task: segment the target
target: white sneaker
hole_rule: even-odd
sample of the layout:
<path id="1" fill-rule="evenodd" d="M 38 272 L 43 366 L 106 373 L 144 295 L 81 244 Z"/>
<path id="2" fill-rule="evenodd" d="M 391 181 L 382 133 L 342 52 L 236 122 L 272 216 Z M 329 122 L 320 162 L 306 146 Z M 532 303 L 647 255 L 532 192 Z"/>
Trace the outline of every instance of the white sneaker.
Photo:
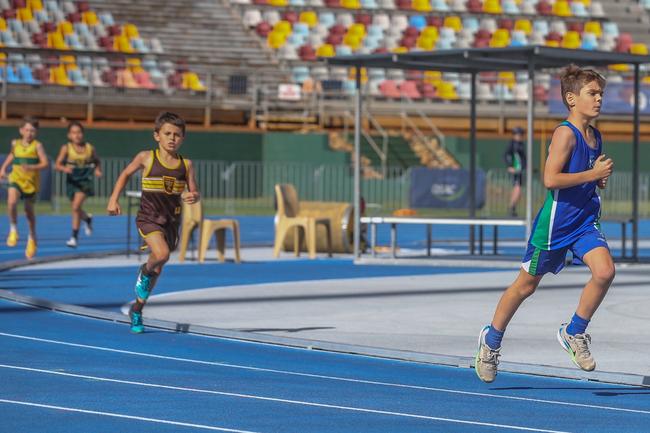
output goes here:
<path id="1" fill-rule="evenodd" d="M 67 246 L 72 248 L 76 248 L 77 246 L 77 240 L 75 237 L 71 237 L 66 243 Z"/>
<path id="2" fill-rule="evenodd" d="M 92 225 L 92 214 L 87 214 L 88 216 L 88 221 L 84 221 L 84 231 L 86 235 L 87 236 L 91 236 L 93 232 Z"/>

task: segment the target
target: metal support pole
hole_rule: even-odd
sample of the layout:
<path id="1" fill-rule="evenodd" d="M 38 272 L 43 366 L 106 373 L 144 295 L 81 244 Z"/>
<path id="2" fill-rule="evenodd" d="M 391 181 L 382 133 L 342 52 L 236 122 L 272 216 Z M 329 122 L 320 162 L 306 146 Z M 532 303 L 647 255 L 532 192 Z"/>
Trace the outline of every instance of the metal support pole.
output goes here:
<path id="1" fill-rule="evenodd" d="M 639 148 L 640 122 L 639 109 L 640 87 L 640 64 L 634 64 L 634 115 L 633 150 L 632 157 L 633 167 L 632 190 L 632 202 L 633 206 L 632 215 L 632 258 L 635 262 L 639 260 L 638 253 L 638 230 L 639 208 Z"/>
<path id="2" fill-rule="evenodd" d="M 471 98 L 470 107 L 470 159 L 469 182 L 469 218 L 475 218 L 476 212 L 476 119 L 476 82 L 477 72 L 471 72 L 470 91 Z M 474 226 L 470 225 L 470 254 L 474 255 L 475 243 L 475 233 Z"/>
<path id="3" fill-rule="evenodd" d="M 532 195 L 533 191 L 533 151 L 534 129 L 534 90 L 535 66 L 532 60 L 529 64 L 528 77 L 528 92 L 527 115 L 527 129 L 526 166 L 526 228 L 525 235 L 528 240 L 532 229 L 532 203 L 533 199 Z M 544 147 L 544 142 L 540 144 Z"/>
<path id="4" fill-rule="evenodd" d="M 427 256 L 429 257 L 431 256 L 432 236 L 432 226 L 431 224 L 427 224 L 426 228 L 427 228 L 426 232 L 427 246 Z"/>
<path id="5" fill-rule="evenodd" d="M 361 198 L 361 189 L 360 164 L 361 154 L 360 149 L 361 145 L 360 140 L 361 126 L 362 104 L 361 73 L 360 67 L 356 67 L 356 74 L 355 110 L 354 153 L 354 243 L 353 254 L 356 261 L 360 256 L 360 232 L 361 226 L 360 222 Z"/>
<path id="6" fill-rule="evenodd" d="M 493 254 L 496 255 L 498 254 L 498 226 L 495 225 L 493 228 Z"/>

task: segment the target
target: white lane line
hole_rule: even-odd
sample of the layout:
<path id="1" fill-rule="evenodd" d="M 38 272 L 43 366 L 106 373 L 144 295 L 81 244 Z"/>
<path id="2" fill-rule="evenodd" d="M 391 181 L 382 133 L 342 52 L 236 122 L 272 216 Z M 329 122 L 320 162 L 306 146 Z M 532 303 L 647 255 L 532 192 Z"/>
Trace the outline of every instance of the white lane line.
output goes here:
<path id="1" fill-rule="evenodd" d="M 533 428 L 520 426 L 473 421 L 450 418 L 438 417 L 407 413 L 329 404 L 254 395 L 185 387 L 124 380 L 102 377 L 68 373 L 57 371 L 9 365 L 0 364 L 0 368 L 4 368 L 76 378 L 146 387 L 179 391 L 208 394 L 289 404 L 303 406 L 333 409 L 356 412 L 426 420 L 478 426 L 493 427 L 512 430 L 551 433 L 567 433 L 569 432 Z"/>
<path id="2" fill-rule="evenodd" d="M 137 352 L 98 346 L 80 344 L 0 332 L 0 336 L 3 336 L 34 341 L 95 350 L 137 356 L 203 365 L 277 374 L 353 383 L 426 391 L 480 397 L 528 402 L 573 407 L 629 413 L 650 414 L 650 410 L 634 409 L 597 405 L 551 400 L 493 394 L 452 389 L 403 384 L 388 382 L 376 381 L 315 374 L 248 366 L 211 361 L 207 361 Z"/>
<path id="3" fill-rule="evenodd" d="M 251 431 L 239 430 L 205 425 L 172 421 L 168 420 L 134 416 L 126 415 L 117 413 L 98 411 L 67 407 L 42 404 L 22 401 L 4 399 L 0 399 L 0 403 L 12 404 L 64 411 L 104 416 L 118 418 L 142 421 L 186 427 L 201 429 L 205 430 L 218 431 L 234 433 L 256 433 Z"/>

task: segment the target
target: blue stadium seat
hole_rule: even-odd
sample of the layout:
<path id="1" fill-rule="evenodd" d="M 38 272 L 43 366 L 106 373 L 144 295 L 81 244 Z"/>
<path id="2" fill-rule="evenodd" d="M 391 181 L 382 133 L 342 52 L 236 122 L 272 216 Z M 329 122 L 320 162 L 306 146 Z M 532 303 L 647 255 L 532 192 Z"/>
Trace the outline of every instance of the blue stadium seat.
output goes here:
<path id="1" fill-rule="evenodd" d="M 7 82 L 13 84 L 18 84 L 22 83 L 22 80 L 21 80 L 19 75 L 15 72 L 14 68 L 10 66 L 9 65 L 6 69 L 7 75 Z"/>
<path id="2" fill-rule="evenodd" d="M 376 1 L 377 0 L 361 0 L 361 4 L 363 9 L 377 9 L 380 7 L 379 6 Z"/>
<path id="3" fill-rule="evenodd" d="M 27 84 L 39 84 L 40 82 L 33 77 L 32 69 L 28 66 L 25 64 L 20 64 L 17 68 L 18 75 L 19 75 L 22 81 L 23 82 Z"/>
<path id="4" fill-rule="evenodd" d="M 581 48 L 583 49 L 590 50 L 594 50 L 598 49 L 598 41 L 596 35 L 592 33 L 583 33 L 582 35 Z"/>
<path id="5" fill-rule="evenodd" d="M 89 84 L 87 80 L 83 75 L 80 69 L 76 68 L 68 71 L 68 77 L 73 84 L 75 85 L 82 86 L 88 86 Z"/>
<path id="6" fill-rule="evenodd" d="M 425 17 L 421 15 L 411 15 L 409 19 L 409 25 L 421 31 L 421 30 L 427 26 L 427 22 Z"/>
<path id="7" fill-rule="evenodd" d="M 309 69 L 305 66 L 295 66 L 292 70 L 292 77 L 294 82 L 302 84 L 309 76 Z"/>

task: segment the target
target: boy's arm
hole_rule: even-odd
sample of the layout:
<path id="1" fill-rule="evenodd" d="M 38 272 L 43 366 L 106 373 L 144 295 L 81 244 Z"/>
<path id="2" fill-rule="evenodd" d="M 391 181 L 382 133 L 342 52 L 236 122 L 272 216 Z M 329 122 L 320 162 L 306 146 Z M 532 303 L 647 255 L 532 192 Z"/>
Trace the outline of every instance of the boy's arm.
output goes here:
<path id="1" fill-rule="evenodd" d="M 92 157 L 94 161 L 95 165 L 95 173 L 94 173 L 97 178 L 102 177 L 103 173 L 101 167 L 101 163 L 99 158 L 96 152 L 96 150 L 93 146 L 93 150 Z"/>
<path id="2" fill-rule="evenodd" d="M 13 162 L 14 158 L 13 152 L 10 152 L 5 159 L 3 163 L 0 167 L 0 179 L 2 179 L 7 176 L 6 175 L 6 170 L 9 165 Z M 13 147 L 12 145 L 12 149 L 13 151 Z"/>
<path id="3" fill-rule="evenodd" d="M 39 142 L 36 147 L 39 160 L 38 164 L 29 164 L 25 165 L 25 169 L 36 171 L 42 170 L 47 168 L 49 164 L 49 161 L 42 144 Z"/>
<path id="4" fill-rule="evenodd" d="M 67 145 L 63 145 L 60 150 L 55 162 L 55 170 L 63 172 L 69 174 L 73 171 L 71 167 L 66 167 L 64 164 L 65 159 L 67 155 Z"/>
<path id="5" fill-rule="evenodd" d="M 188 184 L 187 182 L 188 190 L 182 196 L 183 201 L 189 204 L 197 203 L 200 199 L 200 194 L 197 187 L 194 168 L 191 160 L 186 159 L 187 165 L 187 174 Z"/>
<path id="6" fill-rule="evenodd" d="M 610 175 L 613 168 L 613 162 L 603 154 L 598 157 L 594 164 L 593 168 L 579 173 L 563 173 L 562 171 L 571 156 L 575 143 L 575 138 L 572 131 L 567 127 L 560 127 L 555 130 L 553 135 L 544 172 L 544 186 L 549 189 L 562 189 L 569 188 L 584 183 L 597 181 Z"/>
<path id="7" fill-rule="evenodd" d="M 119 203 L 119 198 L 129 179 L 134 173 L 146 166 L 150 157 L 150 151 L 144 151 L 137 154 L 131 162 L 120 174 L 116 182 L 108 203 L 107 208 L 109 215 L 121 215 L 121 209 Z"/>

